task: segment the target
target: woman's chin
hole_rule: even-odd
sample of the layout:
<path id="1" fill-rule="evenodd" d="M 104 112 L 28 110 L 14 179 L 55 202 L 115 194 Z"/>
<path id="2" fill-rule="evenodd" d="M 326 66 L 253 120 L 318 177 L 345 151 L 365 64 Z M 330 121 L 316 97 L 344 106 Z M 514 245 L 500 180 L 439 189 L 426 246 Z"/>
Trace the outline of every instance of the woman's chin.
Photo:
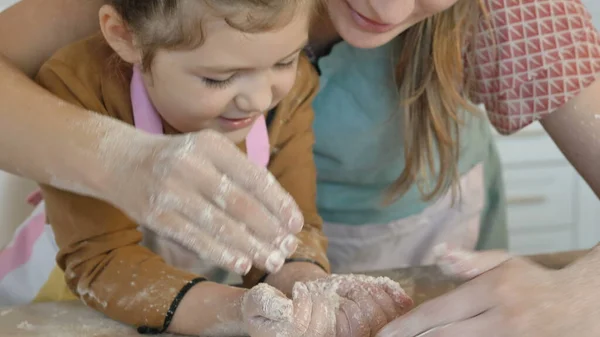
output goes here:
<path id="1" fill-rule="evenodd" d="M 356 48 L 365 49 L 370 49 L 379 47 L 386 44 L 392 40 L 402 32 L 391 31 L 383 33 L 372 33 L 363 31 L 357 28 L 351 27 L 339 27 L 338 31 L 340 35 L 344 41 Z"/>

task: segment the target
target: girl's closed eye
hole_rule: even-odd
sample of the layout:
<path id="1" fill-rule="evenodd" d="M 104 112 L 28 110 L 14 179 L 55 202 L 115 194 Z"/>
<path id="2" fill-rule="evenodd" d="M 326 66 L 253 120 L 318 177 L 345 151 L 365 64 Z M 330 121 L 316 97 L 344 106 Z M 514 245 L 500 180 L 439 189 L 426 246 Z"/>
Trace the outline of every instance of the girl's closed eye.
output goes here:
<path id="1" fill-rule="evenodd" d="M 235 79 L 236 75 L 235 74 L 225 79 L 216 79 L 205 77 L 201 77 L 202 80 L 207 87 L 221 89 L 225 88 L 230 85 L 233 81 Z"/>
<path id="2" fill-rule="evenodd" d="M 238 74 L 234 74 L 229 77 L 225 79 L 218 79 L 201 76 L 202 80 L 206 86 L 212 88 L 223 89 L 227 87 L 234 81 Z M 274 68 L 281 70 L 293 68 L 296 64 L 299 59 L 299 55 L 297 55 L 291 59 L 281 62 L 274 65 Z"/>
<path id="3" fill-rule="evenodd" d="M 286 69 L 291 68 L 295 65 L 299 58 L 299 56 L 297 56 L 292 59 L 291 60 L 282 62 L 275 64 L 275 68 L 278 69 Z"/>

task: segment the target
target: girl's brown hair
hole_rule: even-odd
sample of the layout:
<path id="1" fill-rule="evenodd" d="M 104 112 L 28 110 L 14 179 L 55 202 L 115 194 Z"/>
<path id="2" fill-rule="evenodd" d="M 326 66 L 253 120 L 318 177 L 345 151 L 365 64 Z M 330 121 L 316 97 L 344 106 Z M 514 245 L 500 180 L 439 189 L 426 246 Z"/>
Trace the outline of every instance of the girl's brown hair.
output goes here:
<path id="1" fill-rule="evenodd" d="M 172 49 L 194 48 L 202 44 L 204 37 L 202 33 L 202 16 L 198 13 L 209 13 L 223 18 L 231 26 L 243 32 L 259 32 L 275 28 L 288 22 L 294 15 L 298 8 L 308 8 L 303 6 L 316 6 L 317 0 L 107 0 L 108 4 L 116 10 L 135 35 L 143 56 L 142 65 L 145 71 L 149 69 L 156 52 L 159 48 Z"/>
<path id="2" fill-rule="evenodd" d="M 409 98 L 401 103 L 405 112 L 404 148 L 406 167 L 390 188 L 387 202 L 391 202 L 406 192 L 416 182 L 424 200 L 428 201 L 451 188 L 454 196 L 458 187 L 459 129 L 461 122 L 458 112 L 463 109 L 476 114 L 480 111 L 465 99 L 464 94 L 467 90 L 472 74 L 465 74 L 463 60 L 465 42 L 472 37 L 477 24 L 485 12 L 481 2 L 474 0 L 459 0 L 454 6 L 409 28 L 399 36 L 401 49 L 395 75 L 396 81 L 400 96 Z M 439 166 L 435 163 L 434 154 L 437 149 Z M 429 184 L 437 174 L 437 179 L 433 185 Z"/>

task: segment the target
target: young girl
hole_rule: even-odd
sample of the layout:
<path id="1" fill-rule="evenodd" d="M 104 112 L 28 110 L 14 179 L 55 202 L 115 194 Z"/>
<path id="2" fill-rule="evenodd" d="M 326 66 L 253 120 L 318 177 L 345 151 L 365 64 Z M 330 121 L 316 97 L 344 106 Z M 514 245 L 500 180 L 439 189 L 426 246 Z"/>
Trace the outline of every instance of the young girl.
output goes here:
<path id="1" fill-rule="evenodd" d="M 222 281 L 220 271 L 180 245 L 142 229 L 120 210 L 103 201 L 44 185 L 42 189 L 48 218 L 60 249 L 57 259 L 71 290 L 88 305 L 117 320 L 137 326 L 141 332 L 168 332 L 198 335 L 232 335 L 248 333 L 264 336 L 276 326 L 278 330 L 313 336 L 329 336 L 345 322 L 334 318 L 336 305 L 317 290 L 327 289 L 361 305 L 358 315 L 347 318 L 347 325 L 370 325 L 375 331 L 407 308 L 410 302 L 398 288 L 373 279 L 327 278 L 328 263 L 325 254 L 326 245 L 315 203 L 315 172 L 312 159 L 311 100 L 317 89 L 317 78 L 308 62 L 300 53 L 306 42 L 310 15 L 315 1 L 294 2 L 241 0 L 224 3 L 216 1 L 115 0 L 101 8 L 99 16 L 102 33 L 74 44 L 60 51 L 41 68 L 37 80 L 44 87 L 66 101 L 128 123 L 149 133 L 170 135 L 209 129 L 227 136 L 258 165 L 267 167 L 280 184 L 293 196 L 303 212 L 305 226 L 298 236 L 299 242 L 276 231 L 272 232 L 273 244 L 286 254 L 267 254 L 255 247 L 255 254 L 263 257 L 263 263 L 272 275 L 257 269 L 249 271 L 251 262 L 225 255 L 219 258 L 235 265 L 248 287 L 264 281 L 291 295 L 294 282 L 317 281 L 294 288 L 294 311 L 282 319 L 281 308 L 273 306 L 274 314 L 259 310 L 264 301 L 288 301 L 281 293 L 262 286 L 250 291 L 211 282 Z M 212 207 L 203 207 L 193 216 L 221 223 Z M 215 225 L 213 235 L 236 240 L 232 228 Z M 231 187 L 226 179 L 211 189 L 216 196 Z M 190 234 L 186 246 L 203 245 L 203 238 Z M 167 205 L 179 202 L 170 195 L 159 195 Z M 156 208 L 150 217 L 166 217 L 165 209 Z M 162 220 L 170 222 L 185 221 L 186 214 Z M 363 286 L 355 291 L 339 283 Z M 252 239 L 236 245 L 253 245 Z M 274 228 L 265 223 L 264 232 Z M 195 203 L 194 198 L 182 202 Z"/>

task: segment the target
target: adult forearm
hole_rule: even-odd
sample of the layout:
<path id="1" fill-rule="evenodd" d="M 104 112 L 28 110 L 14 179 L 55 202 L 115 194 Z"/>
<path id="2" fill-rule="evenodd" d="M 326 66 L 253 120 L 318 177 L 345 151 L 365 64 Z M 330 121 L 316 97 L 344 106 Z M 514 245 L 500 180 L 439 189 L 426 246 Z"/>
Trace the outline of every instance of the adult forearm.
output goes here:
<path id="1" fill-rule="evenodd" d="M 113 137 L 121 133 L 134 133 L 134 129 L 124 123 L 95 114 L 64 102 L 40 87 L 0 56 L 0 125 L 0 169 L 44 183 L 57 186 L 72 185 L 69 189 L 80 188 L 99 191 L 110 173 L 106 167 L 100 151 L 109 132 Z M 114 146 L 110 151 L 118 151 L 120 147 Z"/>
<path id="2" fill-rule="evenodd" d="M 105 1 L 101 0 L 22 0 L 15 5 L 0 13 L 0 42 L 0 53 L 4 56 L 19 69 L 32 78 L 43 63 L 47 59 L 58 49 L 70 43 L 89 35 L 98 30 L 98 10 Z"/>
<path id="3" fill-rule="evenodd" d="M 559 109 L 541 120 L 542 125 L 572 165 L 590 186 L 596 195 L 600 197 L 600 161 L 600 135 L 600 122 L 598 110 L 600 106 L 600 81 L 596 81 Z"/>
<path id="4" fill-rule="evenodd" d="M 15 5 L 0 13 L 0 64 L 0 160 L 0 169 L 44 183 L 62 186 L 66 188 L 100 193 L 99 187 L 106 185 L 106 178 L 111 173 L 104 169 L 98 150 L 103 137 L 110 131 L 113 136 L 122 128 L 124 133 L 130 128 L 123 123 L 108 119 L 65 103 L 47 92 L 28 78 L 36 74 L 42 63 L 60 48 L 92 33 L 98 29 L 98 10 L 104 0 L 22 0 Z"/>
<path id="5" fill-rule="evenodd" d="M 598 244 L 590 250 L 583 256 L 579 258 L 574 262 L 569 265 L 564 269 L 568 270 L 575 271 L 582 273 L 587 273 L 592 279 L 600 281 L 600 278 L 598 278 L 598 273 L 600 273 L 600 244 Z M 581 280 L 584 281 L 591 281 L 589 280 Z"/>

